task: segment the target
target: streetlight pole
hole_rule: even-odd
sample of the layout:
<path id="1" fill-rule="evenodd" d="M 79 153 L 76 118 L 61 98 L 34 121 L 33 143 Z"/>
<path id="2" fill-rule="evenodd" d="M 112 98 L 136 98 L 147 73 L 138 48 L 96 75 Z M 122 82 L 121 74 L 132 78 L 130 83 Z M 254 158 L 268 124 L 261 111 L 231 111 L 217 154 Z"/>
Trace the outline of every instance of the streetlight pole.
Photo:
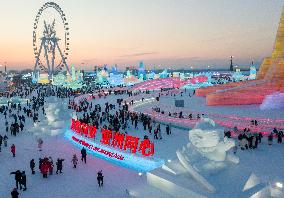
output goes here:
<path id="1" fill-rule="evenodd" d="M 233 65 L 233 56 L 230 56 L 230 71 L 233 71 L 234 70 Z"/>

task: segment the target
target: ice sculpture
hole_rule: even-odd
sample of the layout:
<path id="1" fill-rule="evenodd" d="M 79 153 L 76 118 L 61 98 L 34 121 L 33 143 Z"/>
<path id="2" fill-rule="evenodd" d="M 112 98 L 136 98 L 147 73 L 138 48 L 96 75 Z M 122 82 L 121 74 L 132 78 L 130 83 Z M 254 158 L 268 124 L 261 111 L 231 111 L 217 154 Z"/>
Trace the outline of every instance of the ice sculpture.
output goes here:
<path id="1" fill-rule="evenodd" d="M 245 77 L 240 70 L 241 69 L 236 69 L 236 73 L 235 71 L 232 76 L 235 81 L 242 81 L 246 78 Z"/>
<path id="2" fill-rule="evenodd" d="M 260 104 L 260 108 L 261 110 L 278 109 L 284 109 L 284 93 L 280 92 L 276 92 L 266 96 L 263 101 L 261 105 Z"/>
<path id="3" fill-rule="evenodd" d="M 110 78 L 109 76 L 108 81 L 111 86 L 115 86 L 122 85 L 124 84 L 123 77 L 123 75 L 121 74 L 116 74 L 110 73 Z"/>
<path id="4" fill-rule="evenodd" d="M 154 71 L 151 71 L 151 73 L 147 74 L 147 79 L 149 80 L 150 78 L 150 80 L 154 79 L 155 73 Z"/>
<path id="5" fill-rule="evenodd" d="M 97 82 L 103 84 L 104 84 L 109 81 L 107 79 L 109 76 L 109 74 L 107 70 L 105 69 L 101 70 L 97 75 Z"/>
<path id="6" fill-rule="evenodd" d="M 239 159 L 237 156 L 228 154 L 228 152 L 236 143 L 232 140 L 226 138 L 222 139 L 222 130 L 216 128 L 213 120 L 206 118 L 202 118 L 200 122 L 196 124 L 195 128 L 189 131 L 189 142 L 186 147 L 183 147 L 183 149 L 177 151 L 177 156 L 180 162 L 190 175 L 199 183 L 205 187 L 210 191 L 215 191 L 215 188 L 200 174 L 202 173 L 206 174 L 215 172 L 223 169 L 231 162 L 235 164 L 239 163 Z"/>
<path id="7" fill-rule="evenodd" d="M 32 83 L 36 84 L 37 83 L 38 83 L 39 78 L 38 80 L 39 76 L 39 71 L 35 72 L 32 72 Z"/>
<path id="8" fill-rule="evenodd" d="M 115 75 L 118 74 L 118 69 L 116 63 L 112 68 L 112 69 L 111 73 Z"/>
<path id="9" fill-rule="evenodd" d="M 140 61 L 139 65 L 138 74 L 139 79 L 143 81 L 146 77 L 146 75 L 145 66 L 143 61 Z"/>
<path id="10" fill-rule="evenodd" d="M 160 76 L 160 78 L 167 78 L 168 77 L 168 73 L 166 68 L 165 70 L 162 70 L 164 71 L 159 74 Z M 155 74 L 154 73 L 154 75 L 155 75 Z"/>
<path id="11" fill-rule="evenodd" d="M 136 77 L 133 75 L 132 75 L 130 70 L 127 70 L 127 74 L 125 78 L 123 79 L 123 83 L 128 86 L 130 86 L 141 82 L 141 80 Z"/>
<path id="12" fill-rule="evenodd" d="M 52 84 L 57 86 L 61 86 L 65 83 L 66 79 L 66 76 L 62 73 L 58 73 L 60 74 L 55 75 L 52 80 Z"/>
<path id="13" fill-rule="evenodd" d="M 256 78 L 256 73 L 257 75 L 256 68 L 256 67 L 252 65 L 250 68 L 250 72 L 249 79 L 251 80 L 255 80 Z"/>

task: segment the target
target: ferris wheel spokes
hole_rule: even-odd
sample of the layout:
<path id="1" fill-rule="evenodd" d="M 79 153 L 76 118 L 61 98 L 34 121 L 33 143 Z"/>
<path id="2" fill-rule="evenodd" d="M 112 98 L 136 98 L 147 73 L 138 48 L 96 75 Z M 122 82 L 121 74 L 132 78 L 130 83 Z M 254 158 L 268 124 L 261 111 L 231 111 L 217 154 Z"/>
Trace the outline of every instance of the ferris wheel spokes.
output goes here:
<path id="1" fill-rule="evenodd" d="M 47 2 L 40 8 L 36 16 L 35 23 L 34 21 L 33 42 L 34 54 L 36 59 L 34 68 L 36 75 L 40 69 L 47 72 L 50 81 L 55 72 L 62 70 L 64 66 L 70 75 L 70 71 L 66 61 L 68 55 L 69 47 L 69 28 L 66 19 L 65 15 L 60 7 L 56 3 L 52 2 Z M 59 20 L 54 19 L 47 22 L 43 20 L 42 32 L 37 29 L 41 28 L 39 24 L 41 23 L 40 19 L 44 17 L 42 16 L 48 8 L 56 12 L 60 17 L 59 21 L 64 29 L 63 31 L 59 31 L 65 39 L 61 39 L 57 37 L 56 30 L 58 30 L 56 23 Z M 51 19 L 49 17 L 45 19 Z"/>

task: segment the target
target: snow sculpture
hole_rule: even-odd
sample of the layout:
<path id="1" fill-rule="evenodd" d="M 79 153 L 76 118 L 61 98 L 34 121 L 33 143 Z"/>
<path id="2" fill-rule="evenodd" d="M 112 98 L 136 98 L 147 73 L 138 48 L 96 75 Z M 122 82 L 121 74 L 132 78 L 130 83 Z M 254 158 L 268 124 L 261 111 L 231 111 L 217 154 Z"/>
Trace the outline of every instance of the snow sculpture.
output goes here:
<path id="1" fill-rule="evenodd" d="M 45 106 L 46 119 L 41 120 L 41 122 L 37 123 L 34 124 L 34 127 L 30 128 L 30 132 L 34 133 L 36 135 L 40 135 L 45 134 L 53 136 L 62 133 L 64 133 L 66 128 L 70 124 L 65 120 L 70 120 L 71 116 L 71 113 L 65 110 L 63 107 L 67 105 L 67 101 L 61 102 L 62 101 L 59 102 L 57 98 L 53 97 L 52 98 L 48 98 L 46 102 L 44 108 Z"/>
<path id="2" fill-rule="evenodd" d="M 239 158 L 234 155 L 231 155 L 227 153 L 231 148 L 235 146 L 235 141 L 226 138 L 222 139 L 222 131 L 215 127 L 215 124 L 213 120 L 206 118 L 202 118 L 200 122 L 196 124 L 195 128 L 189 131 L 189 142 L 186 147 L 183 147 L 183 149 L 177 151 L 177 156 L 180 162 L 187 171 L 195 180 L 206 188 L 210 191 L 215 191 L 215 188 L 199 173 L 210 174 L 219 171 L 225 168 L 228 164 L 229 161 L 235 164 L 239 163 Z"/>

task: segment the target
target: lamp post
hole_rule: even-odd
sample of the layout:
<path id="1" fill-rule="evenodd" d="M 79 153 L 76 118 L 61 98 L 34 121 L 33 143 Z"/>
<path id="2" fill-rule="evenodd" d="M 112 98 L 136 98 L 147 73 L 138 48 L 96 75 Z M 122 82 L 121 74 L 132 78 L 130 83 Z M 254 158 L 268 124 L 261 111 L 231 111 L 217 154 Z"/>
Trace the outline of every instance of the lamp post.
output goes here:
<path id="1" fill-rule="evenodd" d="M 230 71 L 233 71 L 233 56 L 230 56 Z"/>

